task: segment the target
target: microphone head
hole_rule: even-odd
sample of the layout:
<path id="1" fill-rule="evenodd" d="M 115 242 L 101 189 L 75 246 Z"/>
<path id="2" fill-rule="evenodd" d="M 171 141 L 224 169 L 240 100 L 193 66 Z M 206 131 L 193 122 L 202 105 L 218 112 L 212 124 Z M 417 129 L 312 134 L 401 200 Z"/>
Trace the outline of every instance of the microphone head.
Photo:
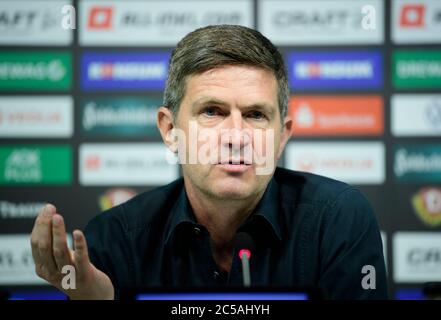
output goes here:
<path id="1" fill-rule="evenodd" d="M 252 238 L 248 233 L 244 232 L 240 232 L 236 235 L 235 242 L 235 252 L 238 252 L 240 258 L 242 259 L 243 254 L 246 254 L 250 259 L 251 255 L 252 250 L 253 252 L 254 246 L 254 242 Z"/>

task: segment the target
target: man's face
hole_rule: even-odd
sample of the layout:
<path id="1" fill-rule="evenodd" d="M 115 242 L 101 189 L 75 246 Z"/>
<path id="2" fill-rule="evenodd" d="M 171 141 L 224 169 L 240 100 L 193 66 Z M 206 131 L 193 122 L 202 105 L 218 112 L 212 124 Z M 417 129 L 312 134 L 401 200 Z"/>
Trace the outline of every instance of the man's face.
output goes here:
<path id="1" fill-rule="evenodd" d="M 187 161 L 192 157 L 191 152 L 198 152 L 198 161 L 201 155 L 207 155 L 211 163 L 186 163 L 182 164 L 184 178 L 189 189 L 195 189 L 210 197 L 221 199 L 246 199 L 260 194 L 266 187 L 273 174 L 277 162 L 289 137 L 291 123 L 287 117 L 282 123 L 278 103 L 278 86 L 276 78 L 271 72 L 261 68 L 246 66 L 223 66 L 200 74 L 190 76 L 187 80 L 185 96 L 182 100 L 176 119 L 175 128 L 182 130 L 187 139 L 185 151 L 180 148 L 179 152 L 185 152 Z M 210 137 L 206 141 L 198 141 L 197 147 L 192 149 L 189 145 L 195 142 L 195 127 L 199 139 L 207 137 L 206 132 Z M 259 173 L 259 169 L 267 165 L 268 161 L 274 163 L 266 174 Z M 262 156 L 267 158 L 266 163 L 262 164 Z"/>

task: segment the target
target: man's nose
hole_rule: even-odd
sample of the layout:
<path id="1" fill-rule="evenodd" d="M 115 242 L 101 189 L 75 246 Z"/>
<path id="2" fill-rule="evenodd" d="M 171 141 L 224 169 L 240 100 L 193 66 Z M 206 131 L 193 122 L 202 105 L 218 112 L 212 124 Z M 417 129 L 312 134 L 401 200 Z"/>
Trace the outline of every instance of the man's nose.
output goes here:
<path id="1" fill-rule="evenodd" d="M 248 130 L 244 128 L 244 124 L 242 114 L 240 111 L 232 111 L 225 121 L 222 131 L 223 131 L 222 136 L 222 143 L 223 145 L 233 149 L 239 150 L 243 148 L 250 143 L 250 138 Z"/>

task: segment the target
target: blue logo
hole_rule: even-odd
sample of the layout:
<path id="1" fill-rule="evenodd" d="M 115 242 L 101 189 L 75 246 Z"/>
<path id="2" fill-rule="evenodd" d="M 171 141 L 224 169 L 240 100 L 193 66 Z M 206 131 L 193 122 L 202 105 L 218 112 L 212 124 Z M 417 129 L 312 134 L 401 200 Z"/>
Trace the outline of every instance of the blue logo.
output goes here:
<path id="1" fill-rule="evenodd" d="M 83 90 L 113 90 L 117 89 L 130 90 L 160 90 L 164 89 L 168 70 L 169 53 L 84 53 L 81 59 L 81 86 Z"/>
<path id="2" fill-rule="evenodd" d="M 383 83 L 383 66 L 381 53 L 374 51 L 329 52 L 320 52 L 303 52 L 294 52 L 288 55 L 288 74 L 291 88 L 295 90 L 300 89 L 348 89 L 371 88 L 380 88 Z"/>

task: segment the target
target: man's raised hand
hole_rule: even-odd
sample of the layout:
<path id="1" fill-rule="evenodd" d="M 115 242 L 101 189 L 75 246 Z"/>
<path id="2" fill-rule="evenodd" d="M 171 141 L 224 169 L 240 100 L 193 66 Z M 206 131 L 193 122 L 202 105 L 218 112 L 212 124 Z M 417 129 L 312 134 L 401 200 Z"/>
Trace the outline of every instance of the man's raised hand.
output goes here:
<path id="1" fill-rule="evenodd" d="M 31 235 L 31 247 L 37 275 L 68 295 L 72 299 L 114 299 L 114 289 L 110 279 L 106 274 L 99 270 L 89 261 L 88 250 L 85 235 L 79 230 L 74 230 L 73 235 L 74 251 L 68 248 L 65 226 L 63 217 L 56 212 L 56 208 L 52 204 L 47 204 L 41 211 L 37 217 Z M 75 289 L 71 288 L 63 288 L 62 281 L 65 275 L 62 272 L 64 266 L 72 266 L 75 271 Z"/>

